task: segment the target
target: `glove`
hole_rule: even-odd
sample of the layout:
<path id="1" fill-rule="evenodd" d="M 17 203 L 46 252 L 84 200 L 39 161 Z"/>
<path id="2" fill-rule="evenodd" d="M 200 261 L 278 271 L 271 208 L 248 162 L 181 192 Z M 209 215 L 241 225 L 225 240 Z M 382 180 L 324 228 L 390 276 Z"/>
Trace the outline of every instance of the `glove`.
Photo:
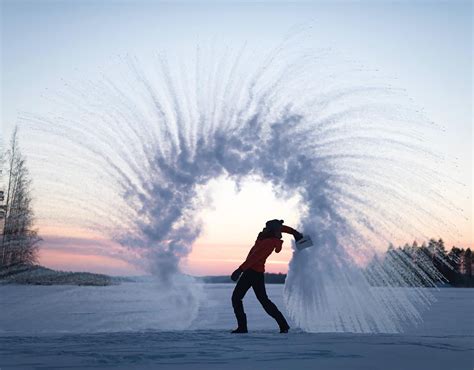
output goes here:
<path id="1" fill-rule="evenodd" d="M 233 281 L 237 281 L 242 273 L 243 271 L 240 267 L 234 271 L 231 276 L 231 280 Z"/>
<path id="2" fill-rule="evenodd" d="M 303 238 L 303 234 L 299 233 L 301 232 L 295 231 L 295 233 L 293 235 L 295 239 L 296 243 L 297 242 Z"/>

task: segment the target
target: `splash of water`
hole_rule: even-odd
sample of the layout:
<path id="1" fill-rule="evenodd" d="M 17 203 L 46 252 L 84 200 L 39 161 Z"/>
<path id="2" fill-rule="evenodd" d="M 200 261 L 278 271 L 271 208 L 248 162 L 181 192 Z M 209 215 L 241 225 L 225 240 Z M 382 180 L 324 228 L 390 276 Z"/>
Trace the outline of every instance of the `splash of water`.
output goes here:
<path id="1" fill-rule="evenodd" d="M 316 247 L 293 253 L 285 289 L 285 301 L 292 319 L 306 331 L 398 332 L 404 323 L 419 322 L 421 308 L 432 300 L 428 291 L 419 288 L 409 289 L 401 287 L 403 272 L 398 265 L 391 271 L 378 269 L 376 278 L 382 281 L 390 274 L 392 283 L 383 288 L 373 287 L 361 267 L 391 240 L 410 240 L 429 236 L 435 229 L 453 230 L 439 215 L 452 207 L 443 196 L 443 184 L 433 164 L 439 161 L 424 138 L 431 125 L 405 95 L 403 91 L 381 81 L 376 73 L 338 59 L 328 50 L 299 50 L 288 40 L 266 53 L 252 53 L 246 48 L 208 52 L 197 47 L 195 58 L 179 64 L 160 55 L 148 69 L 135 58 L 124 57 L 118 73 L 108 72 L 92 81 L 68 85 L 64 92 L 53 97 L 54 111 L 49 115 L 23 115 L 22 120 L 27 135 L 34 135 L 31 154 L 38 190 L 48 192 L 50 208 L 41 217 L 68 224 L 79 224 L 100 232 L 136 254 L 136 263 L 143 264 L 195 311 L 199 302 L 192 282 L 174 282 L 180 276 L 179 261 L 188 255 L 202 227 L 196 215 L 205 204 L 199 200 L 198 188 L 214 178 L 225 175 L 237 181 L 256 175 L 280 192 L 298 192 L 305 207 L 300 228 L 313 237 Z"/>

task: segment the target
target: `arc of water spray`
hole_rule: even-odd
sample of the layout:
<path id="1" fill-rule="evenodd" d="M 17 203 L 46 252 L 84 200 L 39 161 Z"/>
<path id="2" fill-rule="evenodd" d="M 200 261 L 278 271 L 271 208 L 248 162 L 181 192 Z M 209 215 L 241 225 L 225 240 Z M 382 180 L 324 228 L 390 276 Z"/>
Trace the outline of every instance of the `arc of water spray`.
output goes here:
<path id="1" fill-rule="evenodd" d="M 34 133 L 36 144 L 52 161 L 46 164 L 34 153 L 30 154 L 39 182 L 55 171 L 56 161 L 63 161 L 63 172 L 82 176 L 95 184 L 84 191 L 78 182 L 62 181 L 51 189 L 51 183 L 38 184 L 50 197 L 47 217 L 75 211 L 62 201 L 67 196 L 95 206 L 89 212 L 88 227 L 102 232 L 139 255 L 150 270 L 169 285 L 194 310 L 188 321 L 195 317 L 199 303 L 191 281 L 182 278 L 178 263 L 188 255 L 202 225 L 194 216 L 200 207 L 198 188 L 214 178 L 225 174 L 237 180 L 256 174 L 282 191 L 298 191 L 308 212 L 299 227 L 311 234 L 317 247 L 294 253 L 285 286 L 285 301 L 292 319 L 306 331 L 396 332 L 402 330 L 402 322 L 419 322 L 421 307 L 433 299 L 427 290 L 402 288 L 408 276 L 408 261 L 401 258 L 393 261 L 389 270 L 380 266 L 367 277 L 362 263 L 372 259 L 394 234 L 406 240 L 424 237 L 438 227 L 453 230 L 438 216 L 450 208 L 443 198 L 443 188 L 428 186 L 438 181 L 440 174 L 432 165 L 434 158 L 429 146 L 421 141 L 429 124 L 400 90 L 379 81 L 373 72 L 353 69 L 334 59 L 330 51 L 301 50 L 293 38 L 288 39 L 266 54 L 250 54 L 248 47 L 226 52 L 221 60 L 208 60 L 201 47 L 197 48 L 194 72 L 184 64 L 178 67 L 161 54 L 148 70 L 136 58 L 124 57 L 120 73 L 115 76 L 105 74 L 97 81 L 67 90 L 67 95 L 58 95 L 54 116 L 23 115 L 22 120 L 27 136 Z M 425 270 L 424 280 L 434 284 L 438 276 Z M 374 280 L 389 282 L 384 288 L 377 288 L 370 282 Z M 83 216 L 70 221 L 85 224 Z M 72 159 L 67 155 L 72 150 L 79 154 Z"/>

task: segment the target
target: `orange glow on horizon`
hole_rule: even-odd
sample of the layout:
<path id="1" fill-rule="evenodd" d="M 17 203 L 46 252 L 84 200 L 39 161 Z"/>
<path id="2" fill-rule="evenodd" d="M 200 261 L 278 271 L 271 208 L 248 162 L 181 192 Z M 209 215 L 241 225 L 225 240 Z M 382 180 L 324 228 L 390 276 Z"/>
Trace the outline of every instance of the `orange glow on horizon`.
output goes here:
<path id="1" fill-rule="evenodd" d="M 129 263 L 121 259 L 112 258 L 107 256 L 97 255 L 83 254 L 67 251 L 49 250 L 45 248 L 41 248 L 39 255 L 39 262 L 43 266 L 59 270 L 89 272 L 116 275 L 143 275 L 143 271 L 138 269 Z"/>
<path id="2" fill-rule="evenodd" d="M 41 231 L 41 235 L 45 236 L 60 237 L 76 238 L 96 240 L 107 240 L 103 235 L 95 233 L 90 230 L 79 227 L 61 225 L 39 224 L 38 227 Z"/>

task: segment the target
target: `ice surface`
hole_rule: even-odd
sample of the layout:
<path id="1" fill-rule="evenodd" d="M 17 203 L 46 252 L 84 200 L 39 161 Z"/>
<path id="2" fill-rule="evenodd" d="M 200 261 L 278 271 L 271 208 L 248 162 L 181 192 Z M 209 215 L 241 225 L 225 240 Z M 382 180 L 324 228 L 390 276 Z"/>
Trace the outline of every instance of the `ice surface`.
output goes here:
<path id="1" fill-rule="evenodd" d="M 443 288 L 432 292 L 438 300 L 424 316 L 424 320 L 415 328 L 407 321 L 404 334 L 305 333 L 290 319 L 291 330 L 288 335 L 279 335 L 275 322 L 267 316 L 251 292 L 243 299 L 249 321 L 250 334 L 235 336 L 227 332 L 235 326 L 230 300 L 233 284 L 211 284 L 203 286 L 206 299 L 188 330 L 168 330 L 167 311 L 171 306 L 159 309 L 155 303 L 160 298 L 152 296 L 153 287 L 148 283 L 125 283 L 120 286 L 99 287 L 17 286 L 0 286 L 0 368 L 5 369 L 45 368 L 50 369 L 114 368 L 127 369 L 162 368 L 167 369 L 315 369 L 386 369 L 401 370 L 472 369 L 474 354 L 474 339 L 472 309 L 474 301 L 474 289 Z M 271 284 L 268 288 L 269 297 L 286 313 L 283 304 L 283 286 Z"/>
<path id="2" fill-rule="evenodd" d="M 199 298 L 194 299 L 190 302 L 182 299 L 188 294 L 201 295 L 203 286 L 196 284 L 194 291 L 183 294 L 176 294 L 171 290 L 153 281 L 139 283 L 124 283 L 119 285 L 105 286 L 103 290 L 92 287 L 70 286 L 24 286 L 12 285 L 0 286 L 2 293 L 0 303 L 2 315 L 0 328 L 0 332 L 13 333 L 17 332 L 24 333 L 71 332 L 76 333 L 83 332 L 118 331 L 154 329 L 169 330 L 180 330 L 188 328 L 197 317 L 198 307 L 195 303 Z M 176 289 L 188 289 L 188 284 L 176 285 Z"/>

